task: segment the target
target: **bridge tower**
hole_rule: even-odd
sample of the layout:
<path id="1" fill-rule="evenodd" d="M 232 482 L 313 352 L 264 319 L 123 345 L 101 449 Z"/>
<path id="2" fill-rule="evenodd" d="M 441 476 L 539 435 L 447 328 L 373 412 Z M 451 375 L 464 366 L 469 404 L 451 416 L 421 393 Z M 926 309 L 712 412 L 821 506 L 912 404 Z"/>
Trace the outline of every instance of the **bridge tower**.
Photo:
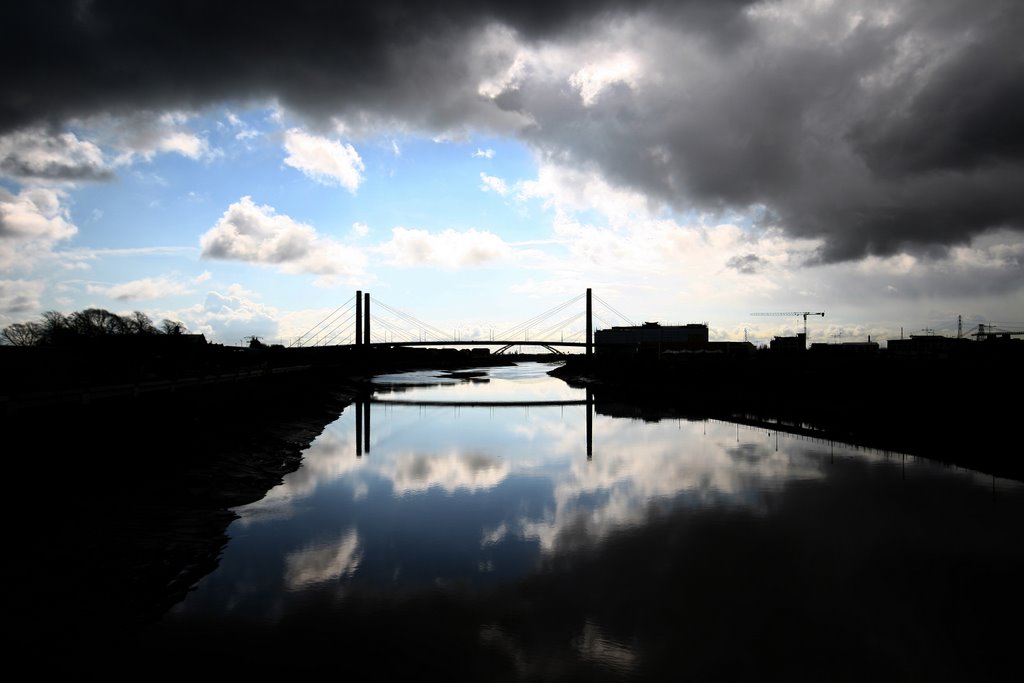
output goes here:
<path id="1" fill-rule="evenodd" d="M 364 316 L 364 326 L 363 324 L 364 339 L 366 344 L 370 344 L 371 337 L 370 334 L 370 295 L 368 291 L 364 295 L 365 299 L 363 312 Z"/>
<path id="2" fill-rule="evenodd" d="M 357 290 L 355 298 L 355 304 L 356 308 L 355 317 L 355 345 L 358 346 L 363 343 L 362 338 L 362 292 Z"/>
<path id="3" fill-rule="evenodd" d="M 593 351 L 592 318 L 592 292 L 591 288 L 586 288 L 586 354 L 588 357 L 592 355 Z"/>

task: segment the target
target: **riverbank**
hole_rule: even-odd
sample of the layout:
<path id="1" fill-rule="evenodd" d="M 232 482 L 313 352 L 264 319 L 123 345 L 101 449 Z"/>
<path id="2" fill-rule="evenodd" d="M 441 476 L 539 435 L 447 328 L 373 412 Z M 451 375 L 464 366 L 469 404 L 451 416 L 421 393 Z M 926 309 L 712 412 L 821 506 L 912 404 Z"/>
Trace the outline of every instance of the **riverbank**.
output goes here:
<path id="1" fill-rule="evenodd" d="M 325 347 L 301 348 L 267 347 L 227 347 L 186 338 L 155 337 L 151 338 L 112 338 L 89 344 L 58 347 L 0 347 L 0 374 L 5 378 L 0 390 L 0 415 L 16 416 L 21 413 L 58 407 L 84 406 L 96 402 L 129 403 L 154 399 L 174 403 L 168 396 L 214 395 L 228 397 L 274 387 L 279 375 L 291 375 L 293 387 L 306 382 L 312 387 L 325 378 L 350 383 L 382 373 L 418 369 L 456 370 L 470 367 L 514 364 L 515 357 L 484 354 L 472 350 L 448 349 Z"/>
<path id="2" fill-rule="evenodd" d="M 1024 379 L 1020 359 L 1001 356 L 961 358 L 873 356 L 834 358 L 808 354 L 735 356 L 702 354 L 655 356 L 620 356 L 611 361 L 600 356 L 571 356 L 550 374 L 576 386 L 591 388 L 598 411 L 649 420 L 673 417 L 712 418 L 765 425 L 877 449 L 911 454 L 1004 477 L 1024 480 L 1024 459 L 1020 458 L 1014 430 L 1019 413 L 1015 397 L 992 386 L 1019 387 Z"/>
<path id="3" fill-rule="evenodd" d="M 10 613 L 20 647 L 28 655 L 53 658 L 55 645 L 69 661 L 103 652 L 101 642 L 112 641 L 156 619 L 185 596 L 198 580 L 216 567 L 229 525 L 236 517 L 230 508 L 257 500 L 301 464 L 303 450 L 350 404 L 358 386 L 312 382 L 308 376 L 280 375 L 262 381 L 217 388 L 195 388 L 138 399 L 110 398 L 85 404 L 48 406 L 21 410 L 4 435 L 14 457 L 8 468 L 18 489 L 33 491 L 22 499 L 20 521 L 11 525 L 14 546 L 20 549 Z"/>

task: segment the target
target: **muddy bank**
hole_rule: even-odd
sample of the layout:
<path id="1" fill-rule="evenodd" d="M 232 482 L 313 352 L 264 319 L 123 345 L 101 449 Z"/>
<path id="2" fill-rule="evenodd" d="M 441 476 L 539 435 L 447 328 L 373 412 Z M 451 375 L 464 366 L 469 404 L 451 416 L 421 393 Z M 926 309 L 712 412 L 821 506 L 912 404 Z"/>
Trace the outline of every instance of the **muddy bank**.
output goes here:
<path id="1" fill-rule="evenodd" d="M 349 405 L 360 384 L 331 377 L 284 375 L 255 382 L 161 394 L 141 400 L 123 399 L 21 410 L 5 436 L 15 456 L 13 485 L 22 493 L 19 521 L 12 525 L 14 547 L 21 549 L 15 567 L 16 590 L 10 610 L 21 647 L 38 656 L 53 656 L 55 646 L 87 657 L 97 642 L 112 642 L 159 617 L 217 565 L 229 525 L 236 517 L 230 508 L 257 500 L 301 464 L 302 452 Z"/>

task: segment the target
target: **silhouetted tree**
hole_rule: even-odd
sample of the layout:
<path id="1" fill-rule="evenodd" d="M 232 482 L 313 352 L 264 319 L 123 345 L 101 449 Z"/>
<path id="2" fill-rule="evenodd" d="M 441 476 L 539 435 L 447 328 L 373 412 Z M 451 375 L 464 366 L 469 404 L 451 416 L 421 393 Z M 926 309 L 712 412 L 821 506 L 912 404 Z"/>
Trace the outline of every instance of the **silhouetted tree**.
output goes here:
<path id="1" fill-rule="evenodd" d="M 0 330 L 0 344 L 16 346 L 31 346 L 73 344 L 77 341 L 123 335 L 153 335 L 157 334 L 176 335 L 186 334 L 188 330 L 182 322 L 164 318 L 158 329 L 149 316 L 138 310 L 124 317 L 103 309 L 91 308 L 66 315 L 56 311 L 48 311 L 42 314 L 42 320 L 37 322 L 15 323 Z"/>
<path id="2" fill-rule="evenodd" d="M 187 329 L 185 325 L 179 321 L 175 321 L 168 319 L 164 319 L 161 323 L 160 330 L 163 334 L 172 335 L 179 335 L 187 333 Z"/>
<path id="3" fill-rule="evenodd" d="M 158 331 L 149 316 L 140 311 L 135 311 L 124 319 L 128 330 L 131 334 L 140 335 L 156 334 Z"/>
<path id="4" fill-rule="evenodd" d="M 129 326 L 123 318 L 105 309 L 91 308 L 74 313 L 69 316 L 70 324 L 78 336 L 90 338 L 121 334 L 126 334 L 129 330 Z"/>
<path id="5" fill-rule="evenodd" d="M 38 344 L 56 344 L 73 333 L 70 326 L 68 319 L 64 314 L 51 310 L 42 313 L 42 320 L 40 324 L 42 329 L 42 339 L 39 340 Z"/>
<path id="6" fill-rule="evenodd" d="M 0 341 L 6 345 L 17 346 L 32 346 L 40 344 L 43 338 L 43 328 L 39 323 L 33 322 L 26 323 L 14 323 L 4 328 L 0 333 Z"/>

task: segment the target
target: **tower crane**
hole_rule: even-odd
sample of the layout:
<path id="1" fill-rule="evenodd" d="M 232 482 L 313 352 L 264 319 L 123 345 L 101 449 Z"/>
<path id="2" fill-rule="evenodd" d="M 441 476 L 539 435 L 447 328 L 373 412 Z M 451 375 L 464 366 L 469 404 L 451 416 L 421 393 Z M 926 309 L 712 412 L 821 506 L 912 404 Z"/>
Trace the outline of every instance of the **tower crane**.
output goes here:
<path id="1" fill-rule="evenodd" d="M 809 312 L 806 311 L 802 312 L 759 312 L 751 313 L 751 315 L 760 316 L 803 316 L 804 332 L 804 337 L 806 342 L 807 336 L 807 316 L 820 316 L 824 317 L 825 313 L 823 312 Z"/>

